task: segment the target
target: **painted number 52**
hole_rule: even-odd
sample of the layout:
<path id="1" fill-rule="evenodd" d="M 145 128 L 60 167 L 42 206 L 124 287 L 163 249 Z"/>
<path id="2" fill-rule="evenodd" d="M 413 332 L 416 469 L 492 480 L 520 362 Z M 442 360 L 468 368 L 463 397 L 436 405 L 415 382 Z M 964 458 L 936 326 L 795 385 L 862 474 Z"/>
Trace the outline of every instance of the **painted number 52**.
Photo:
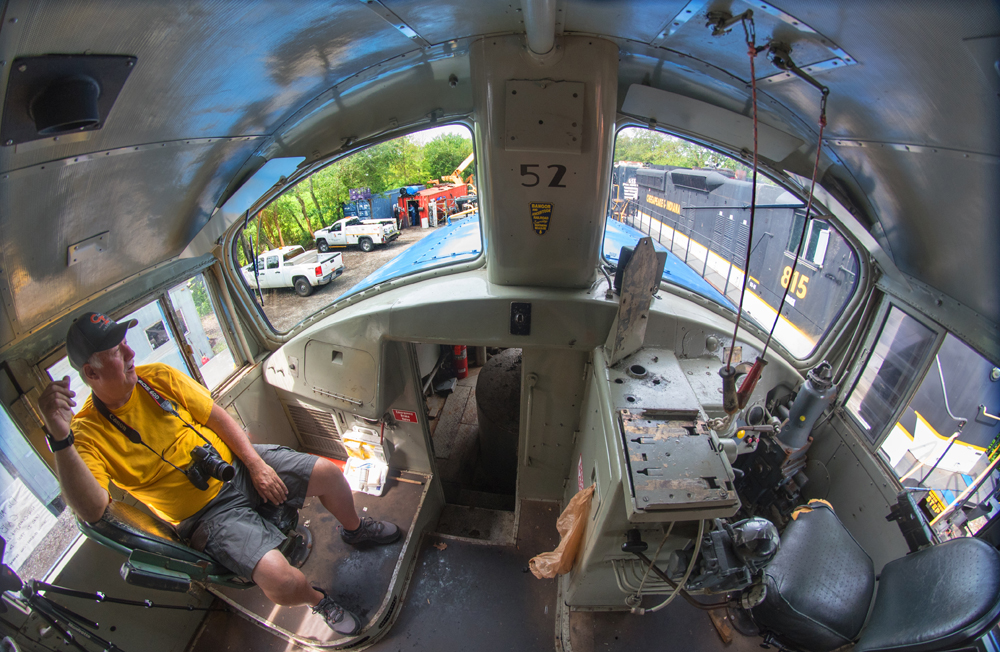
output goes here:
<path id="1" fill-rule="evenodd" d="M 783 288 L 789 288 L 789 280 L 791 280 L 790 292 L 792 292 L 800 299 L 805 298 L 807 294 L 807 286 L 809 279 L 804 274 L 800 275 L 799 271 L 792 272 L 791 266 L 784 267 L 781 279 L 781 284 Z"/>
<path id="2" fill-rule="evenodd" d="M 522 181 L 522 186 L 527 187 L 533 187 L 538 186 L 541 181 L 540 175 L 533 171 L 532 168 L 540 168 L 540 164 L 521 164 L 520 169 L 520 174 L 522 178 L 528 178 L 529 182 Z M 550 170 L 555 170 L 547 187 L 562 188 L 567 187 L 560 182 L 568 169 L 562 165 L 550 165 L 546 168 Z"/>

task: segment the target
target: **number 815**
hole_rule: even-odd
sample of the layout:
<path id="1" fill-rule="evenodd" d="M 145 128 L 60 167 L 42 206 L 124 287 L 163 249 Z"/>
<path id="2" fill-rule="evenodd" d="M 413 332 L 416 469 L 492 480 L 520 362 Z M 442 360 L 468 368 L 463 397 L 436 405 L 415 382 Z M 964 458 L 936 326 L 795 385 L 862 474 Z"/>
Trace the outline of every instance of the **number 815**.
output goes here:
<path id="1" fill-rule="evenodd" d="M 805 298 L 807 294 L 807 286 L 809 278 L 797 271 L 793 273 L 791 266 L 784 267 L 781 279 L 781 285 L 784 289 L 789 287 L 789 280 L 791 277 L 791 287 L 790 291 L 794 293 L 800 299 Z"/>

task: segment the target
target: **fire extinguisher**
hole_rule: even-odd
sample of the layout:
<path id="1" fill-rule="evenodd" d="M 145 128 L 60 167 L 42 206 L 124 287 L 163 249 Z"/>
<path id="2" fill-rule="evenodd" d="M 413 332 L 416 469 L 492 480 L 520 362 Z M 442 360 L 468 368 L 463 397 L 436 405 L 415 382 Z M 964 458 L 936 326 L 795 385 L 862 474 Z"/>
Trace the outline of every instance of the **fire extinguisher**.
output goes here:
<path id="1" fill-rule="evenodd" d="M 453 345 L 454 361 L 454 371 L 455 369 L 457 379 L 465 379 L 468 375 L 468 368 L 467 349 L 466 345 Z"/>

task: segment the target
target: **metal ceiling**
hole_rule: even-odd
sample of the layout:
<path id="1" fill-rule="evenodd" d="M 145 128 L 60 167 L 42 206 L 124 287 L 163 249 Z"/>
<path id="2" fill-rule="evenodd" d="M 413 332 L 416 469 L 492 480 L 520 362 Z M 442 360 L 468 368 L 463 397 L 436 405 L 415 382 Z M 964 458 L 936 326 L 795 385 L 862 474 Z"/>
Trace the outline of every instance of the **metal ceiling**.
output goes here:
<path id="1" fill-rule="evenodd" d="M 105 126 L 98 131 L 0 148 L 0 292 L 4 305 L 0 350 L 106 287 L 178 255 L 241 177 L 275 156 L 305 156 L 310 162 L 379 134 L 472 112 L 467 45 L 481 35 L 521 33 L 524 29 L 519 2 L 306 0 L 275 3 L 216 0 L 164 3 L 123 0 L 8 0 L 0 24 L 0 91 L 5 92 L 15 58 L 47 54 L 123 54 L 139 58 Z M 608 37 L 621 48 L 618 107 L 632 83 L 645 83 L 749 116 L 748 63 L 740 25 L 727 35 L 713 38 L 705 25 L 705 11 L 756 9 L 758 42 L 773 38 L 788 42 L 800 67 L 840 56 L 842 64 L 814 74 L 830 88 L 824 184 L 842 198 L 903 272 L 959 301 L 996 325 L 1000 323 L 1000 292 L 993 267 L 1000 240 L 1000 136 L 999 9 L 993 0 L 842 2 L 819 0 L 776 3 L 639 0 L 557 0 L 557 32 Z M 798 79 L 761 81 L 762 121 L 807 143 L 774 166 L 808 176 L 814 151 L 819 93 Z M 67 247 L 102 231 L 111 233 L 109 250 L 91 265 L 66 267 Z M 722 126 L 695 135 L 725 146 Z M 758 79 L 781 72 L 759 57 Z"/>

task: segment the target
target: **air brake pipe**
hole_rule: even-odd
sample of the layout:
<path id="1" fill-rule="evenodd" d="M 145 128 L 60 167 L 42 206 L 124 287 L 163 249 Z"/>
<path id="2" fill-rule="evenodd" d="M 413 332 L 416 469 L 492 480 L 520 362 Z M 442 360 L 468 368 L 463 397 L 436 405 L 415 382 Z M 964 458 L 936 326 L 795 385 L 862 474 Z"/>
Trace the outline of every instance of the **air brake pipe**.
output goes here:
<path id="1" fill-rule="evenodd" d="M 533 54 L 540 55 L 548 54 L 554 48 L 555 34 L 556 0 L 522 0 L 522 10 L 528 48 Z"/>

